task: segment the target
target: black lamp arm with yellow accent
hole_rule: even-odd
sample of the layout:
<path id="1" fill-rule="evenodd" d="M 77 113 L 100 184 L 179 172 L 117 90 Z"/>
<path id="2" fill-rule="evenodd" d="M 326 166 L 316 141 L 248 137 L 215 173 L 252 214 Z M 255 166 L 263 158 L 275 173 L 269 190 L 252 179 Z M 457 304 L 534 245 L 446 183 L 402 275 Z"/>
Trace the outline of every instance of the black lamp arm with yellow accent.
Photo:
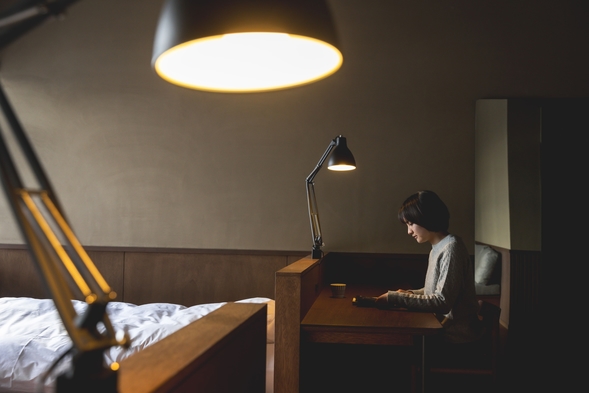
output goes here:
<path id="1" fill-rule="evenodd" d="M 312 259 L 318 259 L 322 257 L 322 252 L 321 248 L 324 244 L 321 229 L 317 204 L 314 186 L 314 179 L 328 157 L 332 153 L 328 163 L 328 169 L 338 171 L 345 171 L 352 170 L 356 168 L 355 160 L 351 152 L 348 148 L 346 138 L 340 135 L 333 139 L 330 143 L 315 167 L 306 179 L 307 198 L 308 204 L 308 210 L 313 244 L 312 251 Z"/>
<path id="2" fill-rule="evenodd" d="M 1 85 L 0 86 L 0 106 L 4 119 L 14 138 L 12 150 L 0 129 L 0 177 L 10 207 L 44 284 L 54 303 L 57 311 L 72 342 L 71 347 L 54 363 L 53 367 L 68 355 L 72 358 L 70 369 L 56 378 L 56 392 L 117 392 L 117 364 L 105 365 L 103 351 L 114 346 L 129 346 L 130 340 L 126 332 L 115 332 L 107 313 L 107 304 L 116 298 L 116 293 L 111 289 L 78 240 L 66 217 L 49 180 Z M 49 18 L 62 15 L 66 8 L 77 0 L 55 0 L 25 3 L 25 8 L 17 9 L 9 16 L 0 17 L 0 49 L 4 47 Z M 34 179 L 32 187 L 25 187 L 21 174 L 26 166 Z M 78 314 L 72 303 L 74 298 L 83 298 L 87 304 L 86 310 Z M 18 148 L 25 162 L 17 166 L 13 156 Z M 49 377 L 49 369 L 43 378 Z"/>

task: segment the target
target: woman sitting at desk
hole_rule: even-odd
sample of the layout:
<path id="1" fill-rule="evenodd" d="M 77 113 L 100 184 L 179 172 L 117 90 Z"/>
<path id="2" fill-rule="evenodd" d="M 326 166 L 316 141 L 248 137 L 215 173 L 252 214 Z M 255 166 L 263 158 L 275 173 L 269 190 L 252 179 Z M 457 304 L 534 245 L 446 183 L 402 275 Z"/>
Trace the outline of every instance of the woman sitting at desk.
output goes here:
<path id="1" fill-rule="evenodd" d="M 429 256 L 424 288 L 419 289 L 390 291 L 377 297 L 376 302 L 379 307 L 402 307 L 410 310 L 436 313 L 444 328 L 444 341 L 453 344 L 475 342 L 482 335 L 482 328 L 477 315 L 478 305 L 475 292 L 473 270 L 468 250 L 461 238 L 448 232 L 450 211 L 437 194 L 431 191 L 419 191 L 406 199 L 399 211 L 398 217 L 401 222 L 407 225 L 408 233 L 419 243 L 429 242 L 432 246 Z"/>

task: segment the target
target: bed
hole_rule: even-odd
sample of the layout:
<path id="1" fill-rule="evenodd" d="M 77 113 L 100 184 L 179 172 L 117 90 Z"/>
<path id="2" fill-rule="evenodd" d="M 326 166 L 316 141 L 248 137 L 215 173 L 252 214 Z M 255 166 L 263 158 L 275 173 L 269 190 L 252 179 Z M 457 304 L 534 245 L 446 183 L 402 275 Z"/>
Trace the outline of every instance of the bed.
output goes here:
<path id="1" fill-rule="evenodd" d="M 114 347 L 104 352 L 106 363 L 119 362 L 118 386 L 119 392 L 141 392 L 186 391 L 198 390 L 209 392 L 262 391 L 273 392 L 274 322 L 274 300 L 262 296 L 230 302 L 217 302 L 188 307 L 169 303 L 153 303 L 138 305 L 122 302 L 109 302 L 107 310 L 115 331 L 127 330 L 132 340 L 129 348 Z M 68 367 L 69 360 L 66 356 L 49 375 L 44 375 L 54 361 L 71 346 L 71 341 L 61 322 L 52 300 L 23 297 L 2 297 L 0 301 L 0 392 L 55 392 L 55 377 Z M 87 306 L 83 301 L 72 300 L 78 313 Z"/>
<path id="2" fill-rule="evenodd" d="M 275 299 L 275 272 L 301 258 L 306 252 L 285 252 L 185 249 L 88 247 L 90 256 L 117 294 L 116 301 L 138 305 L 166 303 L 190 307 L 197 305 L 224 304 L 211 312 L 149 347 L 134 353 L 122 361 L 118 376 L 120 393 L 162 392 L 181 391 L 180 384 L 185 380 L 198 387 L 215 385 L 206 392 L 273 392 L 274 344 L 274 300 L 261 303 L 233 302 L 253 298 Z M 13 245 L 0 245 L 0 298 L 48 298 L 26 247 Z M 0 392 L 12 388 L 0 388 Z M 198 389 L 184 389 L 190 392 Z M 247 384 L 255 384 L 254 389 Z M 0 327 L 4 322 L 0 318 Z M 164 370 L 164 366 L 173 368 Z"/>

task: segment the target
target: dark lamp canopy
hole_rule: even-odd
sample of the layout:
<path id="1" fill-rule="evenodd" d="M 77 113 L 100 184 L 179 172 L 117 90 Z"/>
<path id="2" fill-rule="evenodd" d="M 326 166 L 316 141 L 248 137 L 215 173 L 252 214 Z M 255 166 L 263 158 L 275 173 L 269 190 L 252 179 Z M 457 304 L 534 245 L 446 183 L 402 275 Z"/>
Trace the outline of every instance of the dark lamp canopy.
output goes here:
<path id="1" fill-rule="evenodd" d="M 357 167 L 353 155 L 347 146 L 346 138 L 341 136 L 336 138 L 336 145 L 329 159 L 328 164 L 328 169 L 338 171 L 346 171 L 353 170 Z"/>
<path id="2" fill-rule="evenodd" d="M 322 79 L 336 72 L 341 66 L 343 59 L 341 52 L 337 47 L 336 36 L 328 5 L 323 0 L 167 0 L 163 7 L 157 27 L 153 49 L 152 64 L 157 74 L 170 83 L 193 89 L 224 92 L 251 92 L 281 89 L 309 83 Z"/>

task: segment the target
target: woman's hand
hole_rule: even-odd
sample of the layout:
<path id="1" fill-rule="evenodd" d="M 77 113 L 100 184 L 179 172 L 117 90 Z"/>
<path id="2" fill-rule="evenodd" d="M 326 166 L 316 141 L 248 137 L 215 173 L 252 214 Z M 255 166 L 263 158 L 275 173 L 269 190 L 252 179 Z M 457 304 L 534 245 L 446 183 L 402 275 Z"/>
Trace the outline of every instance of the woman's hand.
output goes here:
<path id="1" fill-rule="evenodd" d="M 388 293 L 385 293 L 377 297 L 376 298 L 376 303 L 378 307 L 386 307 L 388 304 Z"/>
<path id="2" fill-rule="evenodd" d="M 396 306 L 393 304 L 389 304 L 388 299 L 388 292 L 376 297 L 376 306 L 379 308 L 392 308 Z M 412 290 L 399 289 L 394 292 L 403 293 L 409 293 L 413 294 Z"/>

